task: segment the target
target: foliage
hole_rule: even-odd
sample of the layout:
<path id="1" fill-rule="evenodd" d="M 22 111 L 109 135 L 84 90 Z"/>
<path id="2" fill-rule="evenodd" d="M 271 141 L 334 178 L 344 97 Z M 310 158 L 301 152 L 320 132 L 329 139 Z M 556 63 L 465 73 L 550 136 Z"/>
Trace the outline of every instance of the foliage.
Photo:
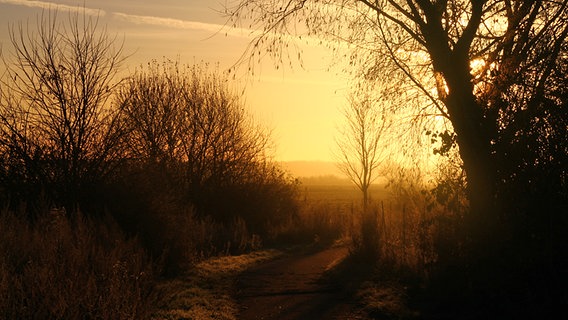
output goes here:
<path id="1" fill-rule="evenodd" d="M 339 240 L 346 240 L 352 233 L 357 232 L 353 228 L 353 221 L 355 218 L 352 211 L 352 205 L 342 205 L 333 203 L 329 199 L 322 201 L 305 200 L 301 203 L 298 215 L 292 217 L 284 223 L 271 228 L 268 244 L 277 246 L 286 245 L 313 244 L 321 246 L 329 245 Z"/>
<path id="2" fill-rule="evenodd" d="M 445 150 L 444 158 L 440 158 L 434 173 L 434 177 L 430 183 L 434 185 L 429 191 L 429 196 L 430 208 L 440 205 L 447 211 L 454 214 L 463 215 L 468 211 L 469 203 L 467 199 L 467 191 L 466 189 L 467 183 L 461 160 L 455 149 L 450 148 Z M 434 151 L 445 148 L 442 142 L 440 149 L 435 149 Z"/>
<path id="3" fill-rule="evenodd" d="M 223 252 L 241 252 L 259 248 L 270 224 L 281 223 L 297 212 L 295 183 L 268 156 L 269 136 L 247 113 L 238 95 L 233 92 L 223 76 L 206 65 L 185 66 L 166 60 L 161 64 L 155 61 L 121 81 L 113 80 L 122 62 L 121 47 L 100 28 L 97 19 L 76 13 L 70 14 L 67 21 L 61 22 L 55 10 L 39 15 L 37 31 L 20 24 L 11 30 L 14 53 L 3 60 L 6 71 L 1 83 L 0 110 L 0 185 L 2 205 L 25 206 L 31 220 L 43 210 L 43 202 L 50 207 L 64 207 L 70 215 L 79 210 L 92 216 L 109 210 L 126 234 L 140 236 L 141 242 L 152 257 L 162 261 L 164 274 L 176 274 L 202 257 Z"/>

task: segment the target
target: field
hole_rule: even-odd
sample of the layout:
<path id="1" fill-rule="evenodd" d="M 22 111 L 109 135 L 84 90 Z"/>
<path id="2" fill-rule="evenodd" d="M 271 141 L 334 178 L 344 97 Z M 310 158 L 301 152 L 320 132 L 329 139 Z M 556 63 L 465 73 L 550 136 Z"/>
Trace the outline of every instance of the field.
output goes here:
<path id="1" fill-rule="evenodd" d="M 345 206 L 357 206 L 361 204 L 362 198 L 361 191 L 352 185 L 301 185 L 300 189 L 301 199 L 303 202 L 314 203 L 327 203 L 332 205 Z M 371 185 L 369 194 L 371 201 L 379 201 L 388 199 L 390 196 L 389 190 L 385 188 L 385 185 Z"/>
<path id="2" fill-rule="evenodd" d="M 351 241 L 360 232 L 362 200 L 361 192 L 353 185 L 343 184 L 310 184 L 300 185 L 299 214 L 298 220 L 277 232 L 291 239 L 314 240 L 323 243 L 329 243 L 339 239 Z M 385 189 L 384 185 L 373 185 L 370 190 L 371 204 L 375 209 L 384 200 L 390 199 L 390 191 Z M 279 237 L 280 241 L 286 242 L 290 240 Z"/>

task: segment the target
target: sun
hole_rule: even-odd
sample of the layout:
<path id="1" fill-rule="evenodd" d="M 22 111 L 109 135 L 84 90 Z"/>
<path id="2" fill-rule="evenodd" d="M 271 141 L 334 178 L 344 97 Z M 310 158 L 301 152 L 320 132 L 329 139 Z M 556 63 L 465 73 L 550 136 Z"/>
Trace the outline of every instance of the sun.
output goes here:
<path id="1" fill-rule="evenodd" d="M 486 63 L 484 59 L 480 58 L 475 58 L 470 61 L 470 72 L 473 76 L 477 76 L 478 75 L 482 72 L 485 67 Z"/>

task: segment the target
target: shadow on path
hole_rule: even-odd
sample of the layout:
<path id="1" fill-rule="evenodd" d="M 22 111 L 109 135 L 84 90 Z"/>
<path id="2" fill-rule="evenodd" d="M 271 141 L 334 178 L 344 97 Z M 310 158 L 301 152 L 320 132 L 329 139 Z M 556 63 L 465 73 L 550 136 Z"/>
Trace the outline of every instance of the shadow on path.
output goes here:
<path id="1" fill-rule="evenodd" d="M 246 320 L 255 319 L 366 319 L 361 312 L 357 312 L 357 307 L 348 293 L 332 282 L 324 274 L 345 259 L 349 252 L 347 247 L 334 247 L 315 252 L 310 252 L 287 256 L 254 268 L 240 275 L 237 281 L 237 297 L 241 307 L 239 319 Z"/>

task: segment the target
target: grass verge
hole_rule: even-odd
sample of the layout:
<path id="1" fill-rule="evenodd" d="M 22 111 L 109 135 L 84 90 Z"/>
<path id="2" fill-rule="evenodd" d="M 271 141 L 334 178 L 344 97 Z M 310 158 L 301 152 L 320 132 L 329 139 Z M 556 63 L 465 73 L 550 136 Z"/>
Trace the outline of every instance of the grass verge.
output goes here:
<path id="1" fill-rule="evenodd" d="M 401 278 L 408 277 L 408 275 L 400 274 L 393 274 L 391 270 L 382 266 L 375 261 L 357 251 L 352 251 L 346 258 L 326 271 L 324 276 L 327 281 L 337 284 L 350 297 L 357 303 L 357 311 L 362 319 L 398 319 L 413 320 L 419 318 L 419 314 L 409 307 L 408 294 L 410 289 Z"/>
<path id="2" fill-rule="evenodd" d="M 173 279 L 164 281 L 158 284 L 158 289 L 164 296 L 164 303 L 153 319 L 204 319 L 227 320 L 237 320 L 238 306 L 231 294 L 236 276 L 247 269 L 262 262 L 270 260 L 282 255 L 282 251 L 271 249 L 235 256 L 229 256 L 210 258 L 195 265 L 186 275 Z"/>

